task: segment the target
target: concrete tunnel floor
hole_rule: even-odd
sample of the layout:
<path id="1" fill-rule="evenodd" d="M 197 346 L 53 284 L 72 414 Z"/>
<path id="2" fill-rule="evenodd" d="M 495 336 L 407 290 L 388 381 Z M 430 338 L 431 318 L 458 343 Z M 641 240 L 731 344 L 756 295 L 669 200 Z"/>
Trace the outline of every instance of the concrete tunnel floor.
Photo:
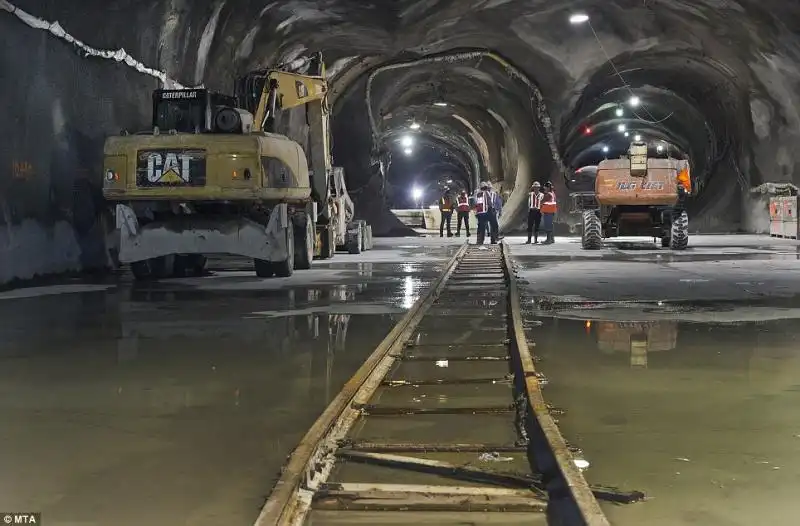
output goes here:
<path id="1" fill-rule="evenodd" d="M 359 255 L 341 254 L 289 279 L 257 279 L 247 263 L 231 258 L 212 260 L 212 276 L 134 285 L 126 273 L 107 279 L 66 279 L 55 285 L 0 292 L 0 358 L 4 375 L 0 395 L 0 509 L 41 511 L 47 525 L 231 524 L 252 525 L 284 461 L 309 426 L 376 345 L 436 277 L 462 240 L 431 237 L 378 239 L 375 250 Z M 800 505 L 794 497 L 800 478 L 800 426 L 796 417 L 800 383 L 798 242 L 759 236 L 693 236 L 688 250 L 679 254 L 638 241 L 612 243 L 599 252 L 582 251 L 576 238 L 559 238 L 554 246 L 523 245 L 523 238 L 508 237 L 523 285 L 526 322 L 536 325 L 529 334 L 549 382 L 544 391 L 549 402 L 568 411 L 559 420 L 566 439 L 584 450 L 590 482 L 646 491 L 650 500 L 626 507 L 605 507 L 613 524 L 794 524 Z"/>
<path id="2" fill-rule="evenodd" d="M 542 322 L 531 334 L 541 370 L 550 381 L 543 391 L 548 402 L 567 411 L 558 421 L 566 440 L 581 449 L 590 466 L 584 473 L 588 482 L 644 491 L 649 500 L 629 506 L 602 505 L 612 524 L 621 526 L 645 524 L 652 526 L 696 525 L 701 526 L 760 524 L 787 526 L 796 524 L 800 508 L 796 495 L 800 480 L 800 421 L 797 417 L 800 394 L 800 283 L 798 242 L 759 236 L 693 236 L 686 252 L 673 252 L 636 239 L 615 241 L 599 252 L 581 251 L 578 239 L 563 239 L 554 246 L 512 246 L 521 279 L 528 282 L 524 289 L 525 320 Z"/>

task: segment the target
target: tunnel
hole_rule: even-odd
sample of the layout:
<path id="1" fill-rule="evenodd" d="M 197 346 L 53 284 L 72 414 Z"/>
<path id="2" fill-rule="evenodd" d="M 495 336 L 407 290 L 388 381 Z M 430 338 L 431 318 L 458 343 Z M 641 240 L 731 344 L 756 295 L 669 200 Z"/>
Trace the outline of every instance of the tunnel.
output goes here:
<path id="1" fill-rule="evenodd" d="M 59 272 L 107 268 L 110 260 L 107 242 L 114 223 L 101 194 L 103 141 L 107 136 L 149 127 L 151 91 L 167 85 L 199 86 L 230 93 L 234 78 L 251 70 L 289 63 L 321 51 L 327 64 L 333 111 L 334 164 L 344 167 L 357 215 L 371 222 L 376 236 L 408 232 L 390 210 L 414 205 L 410 189 L 421 188 L 426 204 L 445 186 L 473 191 L 481 181 L 491 181 L 506 201 L 500 228 L 509 233 L 522 225 L 528 188 L 533 181 L 553 181 L 561 210 L 567 212 L 575 171 L 625 151 L 632 133 L 658 146 L 658 151 L 690 160 L 699 191 L 688 205 L 693 229 L 705 232 L 753 231 L 756 227 L 748 190 L 766 182 L 794 182 L 800 117 L 798 107 L 800 6 L 774 0 L 628 1 L 559 3 L 515 0 L 396 0 L 380 3 L 343 0 L 289 1 L 88 0 L 77 5 L 51 0 L 0 0 L 0 16 L 3 126 L 0 144 L 0 204 L 4 226 L 0 233 L 0 282 Z M 304 119 L 285 119 L 282 133 L 303 143 Z M 561 212 L 556 228 L 575 233 L 575 217 Z"/>

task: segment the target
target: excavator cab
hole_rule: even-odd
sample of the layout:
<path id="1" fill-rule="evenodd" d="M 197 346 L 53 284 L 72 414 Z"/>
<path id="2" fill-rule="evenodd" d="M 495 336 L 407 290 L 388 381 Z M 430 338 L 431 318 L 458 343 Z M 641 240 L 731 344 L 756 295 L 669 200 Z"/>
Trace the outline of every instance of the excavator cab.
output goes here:
<path id="1" fill-rule="evenodd" d="M 236 108 L 236 98 L 203 89 L 193 89 L 165 90 L 161 89 L 153 91 L 153 107 L 152 124 L 153 128 L 164 132 L 191 133 L 248 133 L 252 125 L 252 118 L 248 118 L 245 111 Z"/>

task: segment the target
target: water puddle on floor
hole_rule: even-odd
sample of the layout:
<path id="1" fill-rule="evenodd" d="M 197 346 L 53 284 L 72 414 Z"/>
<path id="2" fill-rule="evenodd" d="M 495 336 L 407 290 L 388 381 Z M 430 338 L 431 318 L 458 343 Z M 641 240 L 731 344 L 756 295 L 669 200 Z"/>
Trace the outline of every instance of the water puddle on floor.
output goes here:
<path id="1" fill-rule="evenodd" d="M 673 526 L 678 525 L 727 526 L 760 524 L 795 526 L 800 509 L 800 349 L 800 313 L 789 305 L 770 309 L 768 305 L 679 305 L 656 303 L 652 304 L 575 305 L 526 313 L 527 318 L 544 322 L 531 335 L 541 362 L 537 365 L 550 381 L 544 391 L 547 401 L 567 411 L 558 421 L 566 440 L 582 449 L 590 467 L 584 474 L 591 483 L 645 491 L 649 500 L 624 507 L 602 504 L 613 525 Z"/>
<path id="2" fill-rule="evenodd" d="M 437 273 L 430 267 L 394 265 L 402 272 L 388 279 L 363 279 L 358 283 L 302 286 L 272 290 L 216 290 L 206 286 L 207 281 L 230 285 L 222 279 L 197 279 L 190 287 L 174 281 L 123 286 L 106 290 L 89 289 L 61 295 L 45 294 L 0 303 L 4 323 L 0 328 L 0 361 L 4 375 L 0 393 L 0 509 L 41 511 L 53 524 L 218 524 L 221 516 L 230 525 L 252 524 L 286 457 L 347 380 L 424 291 Z M 370 271 L 389 272 L 378 264 Z"/>

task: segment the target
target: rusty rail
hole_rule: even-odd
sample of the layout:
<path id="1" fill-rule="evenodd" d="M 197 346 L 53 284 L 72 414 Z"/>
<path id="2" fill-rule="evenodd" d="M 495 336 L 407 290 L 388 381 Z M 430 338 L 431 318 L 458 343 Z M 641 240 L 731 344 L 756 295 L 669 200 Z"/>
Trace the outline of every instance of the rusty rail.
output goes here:
<path id="1" fill-rule="evenodd" d="M 508 298 L 510 315 L 513 326 L 514 343 L 521 366 L 529 412 L 535 420 L 536 425 L 546 441 L 554 462 L 544 469 L 557 469 L 561 479 L 572 498 L 583 523 L 589 526 L 610 526 L 609 522 L 602 511 L 589 485 L 576 465 L 565 440 L 550 413 L 543 397 L 540 384 L 541 379 L 535 368 L 533 356 L 529 348 L 523 322 L 519 290 L 514 273 L 514 267 L 507 244 L 503 242 L 504 246 L 503 255 L 506 269 L 509 273 L 509 293 Z M 541 464 L 548 464 L 547 459 Z"/>
<path id="2" fill-rule="evenodd" d="M 351 407 L 353 403 L 366 404 L 396 359 L 392 354 L 401 350 L 408 337 L 443 289 L 448 279 L 468 249 L 465 243 L 451 259 L 442 275 L 432 285 L 426 295 L 419 298 L 409 311 L 378 346 L 343 388 L 313 425 L 290 456 L 284 470 L 253 526 L 269 526 L 301 523 L 310 505 L 309 490 L 320 483 L 316 479 L 324 479 L 329 472 L 335 459 L 333 454 L 337 448 L 335 442 L 343 437 L 358 417 L 358 410 Z M 323 477 L 313 477 L 317 461 L 323 465 Z M 300 487 L 304 482 L 307 488 Z"/>
<path id="3" fill-rule="evenodd" d="M 379 345 L 312 426 L 288 459 L 283 472 L 253 526 L 298 526 L 304 523 L 311 509 L 341 511 L 368 510 L 394 513 L 406 511 L 445 512 L 449 511 L 540 512 L 557 502 L 547 494 L 565 495 L 576 510 L 566 525 L 609 526 L 595 497 L 627 503 L 629 494 L 605 488 L 591 488 L 575 464 L 572 454 L 552 416 L 556 411 L 544 402 L 540 388 L 545 382 L 537 371 L 525 336 L 518 288 L 508 248 L 503 244 L 487 253 L 464 244 L 448 263 L 443 273 Z M 430 409 L 380 406 L 370 402 L 377 389 L 393 389 L 405 385 L 446 385 L 459 383 L 434 379 L 392 380 L 387 378 L 398 360 L 417 362 L 440 358 L 416 355 L 412 351 L 434 346 L 453 350 L 452 346 L 427 343 L 414 344 L 410 339 L 430 309 L 443 296 L 470 295 L 470 290 L 492 285 L 490 277 L 471 279 L 481 264 L 485 265 L 484 274 L 494 276 L 508 302 L 502 306 L 509 334 L 499 335 L 498 343 L 485 345 L 487 355 L 493 355 L 485 364 L 507 360 L 514 373 L 509 379 L 480 376 L 464 383 L 477 385 L 502 379 L 512 382 L 518 391 L 516 405 Z M 359 418 L 412 418 L 416 415 L 520 414 L 528 433 L 536 439 L 526 446 L 519 444 L 427 444 L 430 449 L 442 451 L 483 451 L 488 448 L 510 452 L 524 450 L 536 465 L 537 473 L 499 472 L 411 456 L 426 452 L 426 444 L 357 443 L 347 434 Z M 450 478 L 484 483 L 484 487 L 381 484 L 331 483 L 328 479 L 337 459 L 388 466 L 409 471 L 433 473 Z M 465 356 L 460 357 L 480 364 L 482 356 Z M 491 348 L 505 346 L 506 358 Z M 482 502 L 476 497 L 478 490 L 484 490 L 486 496 Z M 459 361 L 459 356 L 444 355 L 441 359 Z M 547 449 L 545 455 L 536 452 L 536 447 Z M 479 354 L 482 344 L 475 344 Z M 407 455 L 391 454 L 392 450 Z"/>

